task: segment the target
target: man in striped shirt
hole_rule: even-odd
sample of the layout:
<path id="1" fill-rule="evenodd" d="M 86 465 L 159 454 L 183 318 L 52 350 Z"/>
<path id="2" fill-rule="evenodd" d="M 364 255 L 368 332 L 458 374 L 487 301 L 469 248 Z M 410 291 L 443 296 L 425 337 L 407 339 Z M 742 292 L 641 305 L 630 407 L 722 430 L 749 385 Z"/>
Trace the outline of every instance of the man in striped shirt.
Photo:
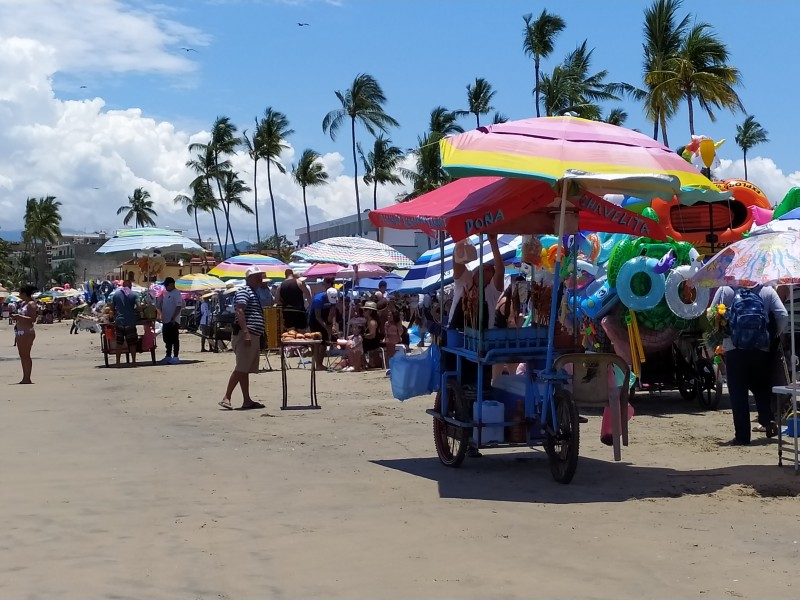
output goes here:
<path id="1" fill-rule="evenodd" d="M 258 373 L 260 357 L 260 340 L 265 331 L 265 326 L 262 307 L 256 292 L 263 282 L 263 273 L 259 268 L 254 266 L 246 270 L 246 285 L 237 290 L 234 301 L 236 317 L 232 339 L 232 345 L 236 360 L 234 369 L 230 376 L 225 395 L 218 404 L 224 409 L 232 411 L 231 396 L 237 385 L 241 387 L 243 398 L 243 403 L 239 410 L 244 410 L 264 408 L 262 404 L 251 399 L 249 391 L 249 373 Z"/>

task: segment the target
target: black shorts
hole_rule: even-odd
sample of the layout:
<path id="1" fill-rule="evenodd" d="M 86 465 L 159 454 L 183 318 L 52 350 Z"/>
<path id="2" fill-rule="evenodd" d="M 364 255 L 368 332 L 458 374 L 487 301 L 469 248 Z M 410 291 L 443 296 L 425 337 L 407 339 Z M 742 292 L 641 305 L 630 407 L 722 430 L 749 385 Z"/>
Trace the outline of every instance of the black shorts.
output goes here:
<path id="1" fill-rule="evenodd" d="M 320 334 L 323 342 L 330 342 L 330 335 L 327 329 L 320 324 L 314 319 L 312 318 L 309 324 L 309 328 L 311 332 L 315 332 Z"/>
<path id="2" fill-rule="evenodd" d="M 116 333 L 116 342 L 117 346 L 122 346 L 123 344 L 127 344 L 129 348 L 137 346 L 138 336 L 136 326 L 124 326 L 118 325 L 115 327 Z"/>
<path id="3" fill-rule="evenodd" d="M 283 308 L 282 315 L 283 313 L 283 321 L 284 329 L 290 329 L 303 330 L 308 327 L 307 315 L 306 311 L 289 308 Z"/>

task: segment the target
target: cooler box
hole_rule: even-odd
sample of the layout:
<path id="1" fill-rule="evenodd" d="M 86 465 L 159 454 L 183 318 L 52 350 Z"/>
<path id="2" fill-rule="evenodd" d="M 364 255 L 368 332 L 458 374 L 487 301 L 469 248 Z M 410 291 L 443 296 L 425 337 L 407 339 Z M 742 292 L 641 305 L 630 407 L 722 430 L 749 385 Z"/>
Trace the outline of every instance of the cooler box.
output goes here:
<path id="1" fill-rule="evenodd" d="M 502 402 L 486 400 L 482 402 L 482 421 L 484 425 L 481 432 L 481 445 L 502 444 L 505 439 L 503 421 L 504 421 L 505 407 Z M 473 420 L 478 422 L 478 403 L 473 404 Z M 477 442 L 478 436 L 478 428 L 473 428 L 472 438 Z M 496 422 L 499 425 L 491 425 Z"/>

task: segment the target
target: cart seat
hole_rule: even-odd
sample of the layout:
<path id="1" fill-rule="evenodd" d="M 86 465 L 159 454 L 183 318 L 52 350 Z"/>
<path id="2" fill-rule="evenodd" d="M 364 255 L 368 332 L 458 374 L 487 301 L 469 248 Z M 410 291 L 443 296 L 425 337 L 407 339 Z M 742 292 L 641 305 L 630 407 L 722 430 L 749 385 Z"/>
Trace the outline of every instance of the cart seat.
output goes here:
<path id="1" fill-rule="evenodd" d="M 608 353 L 571 353 L 562 355 L 555 360 L 554 369 L 558 371 L 571 364 L 572 375 L 570 383 L 572 390 L 572 396 L 578 407 L 595 406 L 609 407 L 611 415 L 614 456 L 615 461 L 621 461 L 620 439 L 623 445 L 628 446 L 628 407 L 629 387 L 625 383 L 620 387 L 608 386 L 608 377 L 614 377 L 613 367 L 617 366 L 622 372 L 624 382 L 629 381 L 630 369 L 626 362 L 619 355 Z"/>

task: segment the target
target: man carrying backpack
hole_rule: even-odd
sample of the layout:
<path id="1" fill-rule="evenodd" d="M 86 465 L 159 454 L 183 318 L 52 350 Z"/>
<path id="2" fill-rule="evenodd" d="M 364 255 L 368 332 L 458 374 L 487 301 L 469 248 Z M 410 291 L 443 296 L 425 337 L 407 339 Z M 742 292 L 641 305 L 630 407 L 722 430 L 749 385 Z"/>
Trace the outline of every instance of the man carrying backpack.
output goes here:
<path id="1" fill-rule="evenodd" d="M 772 376 L 775 354 L 772 350 L 772 341 L 783 332 L 788 322 L 788 314 L 774 288 L 761 286 L 734 288 L 725 286 L 718 289 L 712 303 L 725 305 L 728 319 L 728 331 L 723 342 L 726 364 L 727 380 L 735 431 L 734 445 L 748 445 L 751 439 L 750 416 L 748 391 L 752 392 L 757 408 L 759 424 L 763 427 L 767 437 L 774 437 L 778 431 L 773 412 Z"/>

